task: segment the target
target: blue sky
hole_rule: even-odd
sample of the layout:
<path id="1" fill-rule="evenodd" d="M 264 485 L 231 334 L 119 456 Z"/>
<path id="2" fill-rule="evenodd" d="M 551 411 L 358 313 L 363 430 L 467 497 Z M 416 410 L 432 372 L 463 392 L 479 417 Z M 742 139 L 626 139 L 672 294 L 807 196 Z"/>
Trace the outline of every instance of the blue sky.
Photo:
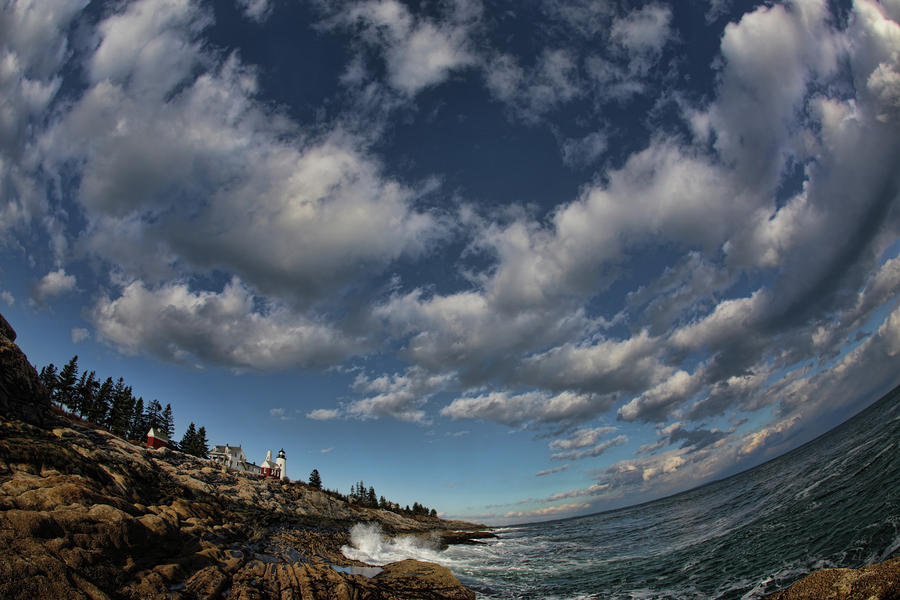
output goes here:
<path id="1" fill-rule="evenodd" d="M 0 309 L 19 333 L 19 343 L 38 367 L 79 355 L 81 367 L 126 380 L 138 395 L 173 405 L 179 437 L 190 420 L 206 427 L 212 443 L 241 443 L 251 460 L 284 447 L 290 477 L 304 479 L 317 467 L 326 486 L 346 491 L 360 478 L 402 504 L 418 501 L 445 514 L 499 524 L 571 516 L 653 499 L 731 474 L 786 451 L 834 426 L 900 382 L 900 243 L 900 2 L 894 0 L 743 2 L 737 0 L 520 2 L 357 0 L 241 0 L 211 3 L 165 0 L 109 2 L 12 0 L 0 17 Z"/>

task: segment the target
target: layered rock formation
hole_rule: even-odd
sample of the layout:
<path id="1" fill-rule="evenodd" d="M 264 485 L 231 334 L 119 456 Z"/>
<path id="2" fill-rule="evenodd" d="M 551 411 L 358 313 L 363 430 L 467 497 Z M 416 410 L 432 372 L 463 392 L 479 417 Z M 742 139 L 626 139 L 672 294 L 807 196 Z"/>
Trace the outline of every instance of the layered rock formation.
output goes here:
<path id="1" fill-rule="evenodd" d="M 51 412 L 49 399 L 34 370 L 13 341 L 16 334 L 0 316 L 0 598 L 78 598 L 191 599 L 195 598 L 264 599 L 474 599 L 446 567 L 408 560 L 386 566 L 374 578 L 335 569 L 334 565 L 362 565 L 343 556 L 339 548 L 349 542 L 348 527 L 358 522 L 379 522 L 386 533 L 417 533 L 475 527 L 470 524 L 401 516 L 387 511 L 356 507 L 303 484 L 236 474 L 205 461 L 168 449 L 151 450 L 122 440 L 104 431 L 73 423 Z"/>
<path id="2" fill-rule="evenodd" d="M 877 564 L 855 569 L 825 569 L 811 574 L 796 582 L 788 588 L 766 597 L 766 600 L 900 600 L 900 556 Z"/>

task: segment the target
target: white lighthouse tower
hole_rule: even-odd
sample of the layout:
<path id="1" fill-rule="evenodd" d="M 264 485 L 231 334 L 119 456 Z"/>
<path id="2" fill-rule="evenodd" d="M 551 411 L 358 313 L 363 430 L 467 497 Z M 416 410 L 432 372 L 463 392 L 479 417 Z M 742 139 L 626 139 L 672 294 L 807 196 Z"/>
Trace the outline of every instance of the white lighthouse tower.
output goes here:
<path id="1" fill-rule="evenodd" d="M 280 470 L 281 478 L 283 480 L 287 479 L 286 470 L 286 458 L 285 453 L 283 447 L 278 454 L 275 462 Z"/>

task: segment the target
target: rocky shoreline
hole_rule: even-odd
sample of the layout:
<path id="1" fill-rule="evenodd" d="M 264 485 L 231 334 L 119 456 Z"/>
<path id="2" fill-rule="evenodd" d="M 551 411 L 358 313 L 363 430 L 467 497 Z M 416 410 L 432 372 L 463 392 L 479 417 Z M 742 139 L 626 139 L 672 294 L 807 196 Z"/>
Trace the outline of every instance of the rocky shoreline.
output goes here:
<path id="1" fill-rule="evenodd" d="M 388 535 L 411 534 L 432 537 L 438 544 L 474 542 L 476 538 L 492 535 L 483 526 L 428 517 L 410 517 L 383 510 L 355 506 L 299 482 L 290 483 L 229 472 L 213 463 L 168 449 L 151 450 L 55 413 L 32 367 L 14 342 L 15 333 L 0 315 L 0 598 L 241 599 L 332 599 L 336 600 L 395 599 L 472 600 L 475 596 L 447 569 L 435 564 L 409 560 L 388 564 L 372 578 L 338 568 L 364 565 L 343 556 L 341 547 L 350 543 L 349 528 L 359 522 L 377 522 Z"/>
<path id="2" fill-rule="evenodd" d="M 495 536 L 482 525 L 424 517 L 409 517 L 392 512 L 353 505 L 299 482 L 289 483 L 230 472 L 212 463 L 168 448 L 153 450 L 127 442 L 105 431 L 71 421 L 55 411 L 33 368 L 15 343 L 15 332 L 0 314 L 0 598 L 134 599 L 325 600 L 472 600 L 476 597 L 446 567 L 408 559 L 385 566 L 371 578 L 352 571 L 366 564 L 344 557 L 340 547 L 350 544 L 350 526 L 362 522 L 378 523 L 386 535 L 417 535 L 443 548 L 446 544 L 473 543 Z M 900 557 L 857 569 L 828 569 L 817 572 L 766 598 L 774 600 L 900 600 Z"/>

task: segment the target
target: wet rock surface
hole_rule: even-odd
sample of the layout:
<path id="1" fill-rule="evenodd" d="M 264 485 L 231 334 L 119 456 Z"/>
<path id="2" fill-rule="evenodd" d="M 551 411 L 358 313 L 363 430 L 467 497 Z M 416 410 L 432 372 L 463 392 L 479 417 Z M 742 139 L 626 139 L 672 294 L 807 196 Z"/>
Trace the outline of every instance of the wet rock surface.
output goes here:
<path id="1" fill-rule="evenodd" d="M 900 557 L 884 561 L 884 562 L 855 569 L 825 569 L 811 574 L 796 582 L 788 588 L 766 597 L 767 600 L 900 600 Z"/>
<path id="2" fill-rule="evenodd" d="M 153 450 L 129 443 L 106 432 L 72 422 L 55 414 L 33 368 L 13 341 L 15 333 L 0 316 L 0 564 L 0 598 L 254 599 L 474 599 L 446 567 L 411 560 L 387 565 L 374 578 L 336 570 L 332 565 L 364 565 L 344 557 L 339 548 L 349 543 L 349 528 L 357 522 L 378 522 L 386 533 L 394 534 L 478 528 L 474 525 L 431 518 L 411 518 L 386 511 L 354 506 L 300 483 L 289 483 L 229 472 L 210 462 L 167 449 Z"/>

